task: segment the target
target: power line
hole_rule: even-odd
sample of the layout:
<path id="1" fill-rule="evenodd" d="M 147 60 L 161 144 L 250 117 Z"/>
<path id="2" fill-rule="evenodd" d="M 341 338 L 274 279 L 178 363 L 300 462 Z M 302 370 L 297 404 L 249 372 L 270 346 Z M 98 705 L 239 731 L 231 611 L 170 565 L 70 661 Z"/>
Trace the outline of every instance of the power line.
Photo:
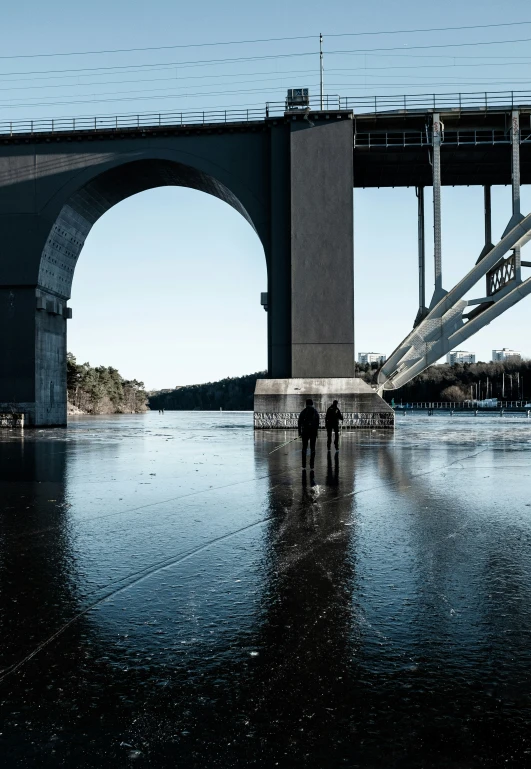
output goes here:
<path id="1" fill-rule="evenodd" d="M 335 77 L 353 78 L 380 78 L 397 79 L 412 78 L 416 79 L 434 81 L 438 78 L 435 74 L 425 76 L 412 73 L 402 73 L 395 75 L 389 73 L 379 74 L 366 73 L 362 70 L 358 71 L 353 71 L 344 74 L 339 71 L 332 70 L 328 72 Z M 501 75 L 493 75 L 491 76 L 475 78 L 478 82 L 483 82 L 487 83 L 496 80 L 500 80 Z M 458 81 L 465 77 L 473 77 L 475 73 L 469 73 L 461 75 L 457 75 L 453 78 L 447 73 L 441 73 L 447 79 L 452 79 Z M 528 82 L 531 78 L 527 76 L 525 77 L 512 77 L 506 82 Z"/>
<path id="2" fill-rule="evenodd" d="M 232 73 L 197 75 L 186 75 L 186 80 L 197 80 L 226 78 L 259 75 L 298 75 L 313 72 L 313 70 L 307 69 L 302 70 L 278 70 L 248 73 L 243 71 Z M 93 82 L 88 83 L 78 82 L 71 84 L 61 84 L 50 86 L 42 86 L 38 85 L 30 87 L 56 88 L 63 87 L 83 87 L 89 85 L 94 85 L 115 84 L 123 82 L 155 82 L 173 79 L 169 77 L 167 78 L 161 78 L 125 80 L 116 80 Z M 46 80 L 58 80 L 76 78 L 76 80 L 81 76 L 77 75 L 71 75 L 69 76 L 42 78 L 18 78 L 7 82 L 13 83 L 18 82 L 25 82 L 29 81 L 39 83 Z M 157 67 L 148 72 L 157 71 L 174 70 L 175 66 L 169 66 L 165 67 Z M 0 90 L 23 90 L 18 86 L 14 88 Z M 133 72 L 127 74 L 134 74 Z"/>
<path id="3" fill-rule="evenodd" d="M 239 45 L 302 40 L 314 39 L 318 39 L 318 35 L 315 34 L 311 35 L 247 40 L 225 41 L 205 43 L 179 44 L 164 46 L 157 46 L 117 49 L 105 49 L 94 51 L 67 52 L 32 54 L 24 54 L 4 56 L 0 56 L 0 60 L 25 59 L 78 56 L 126 53 L 134 53 L 169 50 Z M 528 25 L 531 22 L 521 22 Z"/>
<path id="4" fill-rule="evenodd" d="M 187 49 L 198 48 L 227 46 L 303 40 L 318 39 L 318 34 L 311 35 L 289 36 L 282 37 L 197 43 L 115 49 L 105 49 L 89 51 L 78 51 L 32 54 L 5 55 L 0 56 L 0 60 L 10 60 L 95 55 L 125 53 L 136 53 L 154 51 Z M 323 33 L 323 36 L 328 38 L 373 36 L 435 32 L 456 31 L 530 25 L 531 21 L 518 21 L 512 22 L 478 25 L 458 26 L 435 28 L 424 28 L 397 30 L 388 30 L 346 33 Z"/>
<path id="5" fill-rule="evenodd" d="M 509 43 L 530 42 L 531 38 L 518 39 L 499 41 L 470 42 L 466 43 L 440 44 L 435 44 L 416 46 L 407 46 L 407 50 L 439 49 L 444 48 L 453 48 L 472 47 L 490 45 L 500 45 Z M 367 53 L 393 51 L 405 51 L 404 45 L 399 47 L 345 50 L 333 51 L 328 51 L 327 55 L 334 55 L 343 54 L 347 55 Z"/>
<path id="6" fill-rule="evenodd" d="M 315 70 L 305 69 L 303 70 L 271 71 L 246 73 L 242 72 L 232 73 L 201 75 L 188 75 L 185 81 L 196 80 L 226 80 L 247 75 L 250 79 L 235 81 L 230 80 L 226 85 L 235 85 L 253 82 L 271 82 L 285 79 L 292 76 L 308 75 L 314 77 Z M 25 90 L 71 88 L 86 88 L 96 86 L 113 85 L 135 83 L 172 83 L 176 84 L 185 82 L 174 77 L 161 77 L 157 78 L 148 78 L 120 80 L 94 81 L 83 83 L 72 83 L 49 85 L 34 84 L 30 86 L 0 87 L 0 92 L 20 91 Z M 480 67 L 485 68 L 486 64 L 439 65 L 394 66 L 378 67 L 362 67 L 336 68 L 328 70 L 329 74 L 339 76 L 349 76 L 364 77 L 368 73 L 378 71 L 387 72 L 391 70 L 417 70 L 429 68 L 457 70 L 462 67 Z M 492 66 L 512 66 L 512 63 L 502 62 Z M 430 79 L 434 76 L 426 76 L 425 80 Z M 485 78 L 485 83 L 493 78 Z M 523 78 L 513 78 L 514 82 Z M 380 77 L 376 75 L 368 75 L 372 77 Z"/>
<path id="7" fill-rule="evenodd" d="M 426 82 L 418 83 L 407 82 L 393 83 L 371 83 L 366 84 L 356 83 L 349 84 L 347 83 L 331 83 L 330 87 L 346 88 L 350 87 L 354 89 L 404 88 L 426 88 Z M 474 86 L 497 85 L 510 85 L 516 81 L 510 80 L 493 80 L 488 82 L 475 80 L 471 81 L 446 81 L 434 81 L 433 85 L 437 87 L 444 86 Z M 530 79 L 519 81 L 517 85 L 527 85 L 531 86 L 531 77 Z M 508 89 L 511 90 L 523 90 L 521 89 Z"/>
<path id="8" fill-rule="evenodd" d="M 337 33 L 333 34 L 327 33 L 323 33 L 323 37 L 342 37 L 386 35 L 399 34 L 421 33 L 428 32 L 456 31 L 478 29 L 483 29 L 497 27 L 529 25 L 531 21 L 523 21 L 521 22 L 515 22 L 495 24 L 477 25 L 434 28 L 426 28 L 399 30 L 366 32 L 344 33 Z"/>
<path id="9" fill-rule="evenodd" d="M 148 64 L 140 65 L 136 64 L 126 65 L 118 65 L 106 67 L 89 67 L 73 69 L 25 71 L 6 73 L 0 73 L 0 77 L 8 77 L 18 75 L 58 74 L 67 73 L 96 72 L 105 71 L 121 71 L 134 69 L 137 71 L 147 70 L 159 67 L 174 67 L 191 68 L 201 66 L 211 66 L 230 63 L 234 63 L 252 61 L 262 61 L 297 57 L 312 56 L 318 56 L 318 51 L 305 52 L 285 54 L 274 54 L 259 56 L 189 61 L 165 62 L 154 64 Z"/>
<path id="10" fill-rule="evenodd" d="M 276 60 L 309 56 L 318 56 L 318 51 L 308 51 L 306 52 L 294 52 L 286 54 L 273 54 L 261 56 L 241 57 L 234 57 L 222 59 L 216 59 L 181 61 L 168 63 L 137 65 L 127 65 L 104 67 L 89 67 L 73 69 L 35 71 L 25 72 L 0 73 L 1 77 L 8 77 L 16 75 L 78 73 L 84 72 L 121 71 L 134 69 L 140 71 L 163 66 L 171 66 L 187 68 L 254 61 Z M 522 38 L 509 40 L 429 45 L 413 46 L 408 46 L 407 51 L 417 50 L 451 48 L 475 47 L 480 46 L 510 44 L 522 42 L 530 42 L 531 38 Z M 362 49 L 349 49 L 328 51 L 326 55 L 358 55 L 391 51 L 404 51 L 404 46 L 398 47 Z"/>
<path id="11" fill-rule="evenodd" d="M 0 87 L 0 92 L 7 91 L 35 90 L 45 88 L 83 88 L 95 86 L 114 85 L 125 83 L 157 83 L 172 82 L 176 87 L 178 83 L 185 83 L 183 79 L 180 80 L 173 77 L 166 77 L 162 78 L 152 78 L 111 81 L 80 83 L 73 83 L 41 86 L 41 85 L 9 87 L 7 88 Z M 249 73 L 250 77 L 257 74 L 261 77 L 246 80 L 234 81 L 227 83 L 227 85 L 235 85 L 253 82 L 268 82 L 282 80 L 291 75 L 289 71 L 286 73 L 280 73 L 274 71 L 270 73 Z M 222 78 L 241 77 L 243 73 L 241 74 L 234 74 L 194 76 L 187 77 L 186 80 L 198 79 L 205 80 Z M 307 74 L 316 75 L 311 70 L 302 70 L 294 74 Z M 269 77 L 271 74 L 280 76 L 277 77 Z"/>
<path id="12" fill-rule="evenodd" d="M 470 67 L 505 66 L 529 63 L 531 57 L 499 57 L 500 59 L 511 58 L 517 59 L 513 61 L 497 61 L 492 64 L 488 62 L 469 64 L 456 63 L 452 64 L 422 64 L 406 66 L 402 65 L 388 65 L 381 67 L 367 67 L 364 63 L 361 68 L 362 71 L 377 70 L 385 71 L 391 69 L 452 68 Z M 300 75 L 307 73 L 313 73 L 314 69 L 306 69 L 302 70 L 278 70 L 248 73 L 241 71 L 231 73 L 200 75 L 186 75 L 187 80 L 226 78 L 248 75 L 267 75 L 271 74 Z M 27 78 L 18 78 L 5 82 L 16 83 L 28 81 L 38 83 L 49 80 L 63 80 L 82 77 L 90 77 L 90 74 L 84 75 L 73 74 L 59 76 Z M 126 82 L 154 82 L 171 78 L 155 78 L 151 79 L 103 81 L 91 83 L 77 82 L 73 85 L 79 86 L 117 83 Z M 175 70 L 175 64 L 153 66 L 148 72 Z M 360 67 L 332 68 L 328 72 L 353 71 L 360 71 Z M 448 58 L 441 56 L 432 57 L 413 55 L 411 56 L 402 56 L 397 58 L 438 58 Z M 481 59 L 486 57 L 451 57 L 450 58 Z M 130 69 L 127 74 L 133 74 L 138 70 Z M 54 86 L 41 86 L 45 87 L 62 87 L 61 84 Z M 117 71 L 116 75 L 123 74 Z M 97 77 L 97 72 L 92 76 Z M 144 72 L 141 68 L 138 72 Z"/>
<path id="13" fill-rule="evenodd" d="M 478 63 L 472 64 L 427 64 L 411 66 L 395 66 L 395 65 L 380 67 L 360 67 L 340 68 L 330 69 L 329 73 L 351 72 L 380 71 L 412 69 L 414 70 L 430 68 L 443 69 L 455 69 L 475 67 L 479 67 L 484 68 L 490 66 L 514 66 L 515 62 L 501 62 L 493 64 Z M 526 61 L 520 61 L 515 63 L 520 63 L 529 64 L 531 57 L 528 57 Z"/>
<path id="14" fill-rule="evenodd" d="M 427 54 L 405 54 L 401 55 L 397 54 L 393 54 L 389 57 L 381 57 L 384 58 L 418 58 L 425 59 L 429 58 L 436 59 L 448 59 L 448 58 L 456 60 L 461 59 L 467 60 L 472 59 L 487 59 L 487 61 L 500 60 L 518 60 L 516 63 L 521 60 L 525 59 L 529 60 L 531 57 L 524 57 L 526 56 L 516 54 L 512 56 L 506 55 L 502 55 L 498 56 L 494 55 L 469 55 L 435 54 L 431 55 Z"/>
<path id="15" fill-rule="evenodd" d="M 140 101 L 172 98 L 176 99 L 205 97 L 215 95 L 244 95 L 254 93 L 261 93 L 265 96 L 267 92 L 262 88 L 221 90 L 211 91 L 187 92 L 172 92 L 153 95 L 153 89 L 102 94 L 102 97 L 110 96 L 113 98 L 87 98 L 56 101 L 45 100 L 41 101 L 31 100 L 27 102 L 14 104 L 9 102 L 0 103 L 0 109 L 29 108 L 40 106 L 54 106 L 76 104 L 96 104 L 113 102 Z M 401 82 L 397 83 L 374 83 L 364 84 L 356 83 L 350 84 L 344 83 L 331 83 L 330 87 L 361 89 L 402 88 L 425 88 L 426 84 L 422 83 Z M 475 86 L 511 84 L 515 80 L 465 81 L 446 81 L 432 81 L 434 86 Z M 308 87 L 317 89 L 319 84 L 311 83 Z M 531 80 L 522 80 L 521 84 L 531 84 Z M 150 92 L 150 96 L 141 96 L 137 94 Z M 281 97 L 276 100 L 281 103 Z M 259 104 L 265 104 L 265 99 Z M 125 95 L 117 97 L 121 93 Z M 276 99 L 269 99 L 270 102 Z"/>
<path id="16" fill-rule="evenodd" d="M 448 77 L 443 83 L 433 79 L 433 76 L 422 76 L 412 74 L 406 82 L 398 83 L 395 85 L 416 85 L 410 80 L 428 80 L 435 85 L 449 85 L 454 84 L 471 85 L 525 83 L 529 83 L 531 78 L 513 78 L 510 80 L 505 80 L 495 77 L 477 79 L 472 82 L 464 81 L 459 77 L 448 80 Z M 399 79 L 404 80 L 404 74 L 394 76 L 387 73 L 381 75 L 368 73 L 362 70 L 358 71 L 348 69 L 344 75 L 342 70 L 330 70 L 330 74 L 336 77 L 353 78 L 370 78 L 372 85 L 370 83 L 368 87 L 380 87 L 380 84 L 372 82 L 375 79 L 381 78 L 390 79 Z M 96 97 L 125 96 L 143 94 L 145 93 L 156 94 L 153 98 L 157 98 L 158 93 L 167 94 L 169 88 L 155 88 L 114 91 L 105 91 L 98 93 L 87 94 L 86 97 L 91 96 L 91 103 L 98 103 Z M 273 81 L 286 80 L 286 74 L 272 78 L 266 78 L 260 77 L 224 83 L 220 85 L 231 87 L 239 85 L 253 83 L 253 84 L 264 83 L 269 84 Z M 173 78 L 165 78 L 161 79 L 150 79 L 137 81 L 131 80 L 118 82 L 132 83 L 153 82 L 163 82 L 173 81 Z M 173 87 L 171 90 L 176 97 L 179 92 L 188 89 L 190 85 L 185 85 L 183 80 L 182 85 L 172 82 Z M 27 103 L 19 106 L 32 106 L 36 103 L 42 106 L 45 102 L 30 98 Z M 331 84 L 332 87 L 345 87 L 348 83 L 344 82 Z M 230 93 L 247 93 L 249 89 L 235 89 Z M 277 86 L 266 85 L 266 87 L 251 90 L 258 92 L 264 90 Z M 203 87 L 210 88 L 216 83 L 205 83 Z M 20 90 L 22 89 L 4 89 L 0 88 L 0 92 L 5 91 Z M 36 90 L 37 87 L 26 87 L 26 90 Z M 49 99 L 56 99 L 61 97 L 51 95 Z M 62 103 L 81 103 L 76 100 Z M 74 84 L 71 84 L 67 87 L 78 87 Z M 359 87 L 362 85 L 358 83 L 354 87 Z M 114 81 L 108 84 L 115 85 Z M 217 93 L 227 93 L 225 92 L 217 91 Z M 63 86 L 51 86 L 57 88 Z M 202 91 L 197 94 L 206 93 Z M 315 76 L 314 71 L 311 76 Z M 96 85 L 105 85 L 96 83 Z M 110 99 L 104 99 L 106 102 Z M 211 95 L 210 91 L 207 95 Z"/>
<path id="17" fill-rule="evenodd" d="M 0 103 L 0 109 L 24 108 L 38 106 L 51 106 L 75 104 L 87 104 L 111 102 L 136 101 L 173 98 L 192 98 L 216 95 L 241 95 L 249 93 L 265 93 L 263 88 L 255 89 L 241 89 L 225 91 L 216 91 L 192 93 L 172 93 L 164 95 L 150 96 L 142 96 L 118 98 L 114 97 L 109 99 L 104 98 L 100 99 L 88 99 L 60 101 L 47 101 L 13 104 L 9 102 Z M 317 88 L 316 84 L 312 84 L 308 87 Z M 265 105 L 265 100 L 259 104 Z"/>

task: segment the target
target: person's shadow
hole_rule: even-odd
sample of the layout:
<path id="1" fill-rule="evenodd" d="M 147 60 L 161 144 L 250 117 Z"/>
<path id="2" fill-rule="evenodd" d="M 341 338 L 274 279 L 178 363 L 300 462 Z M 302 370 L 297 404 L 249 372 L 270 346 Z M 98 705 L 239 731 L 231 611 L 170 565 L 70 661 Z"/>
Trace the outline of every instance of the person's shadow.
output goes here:
<path id="1" fill-rule="evenodd" d="M 308 478 L 306 470 L 302 470 L 302 486 L 304 491 L 307 491 L 308 487 Z M 317 484 L 315 477 L 315 472 L 312 468 L 309 473 L 309 484 L 311 488 L 315 487 Z"/>

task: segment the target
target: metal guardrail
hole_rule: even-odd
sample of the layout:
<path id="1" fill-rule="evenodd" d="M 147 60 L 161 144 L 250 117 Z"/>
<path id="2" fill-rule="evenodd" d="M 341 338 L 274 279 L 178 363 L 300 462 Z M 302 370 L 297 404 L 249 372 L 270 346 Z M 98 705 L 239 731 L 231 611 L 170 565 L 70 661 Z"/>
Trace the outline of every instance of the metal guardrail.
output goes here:
<path id="1" fill-rule="evenodd" d="M 343 99 L 347 109 L 351 109 L 358 113 L 379 114 L 400 111 L 414 111 L 459 112 L 465 110 L 475 111 L 502 108 L 530 107 L 531 103 L 531 91 L 527 90 L 511 91 L 484 92 L 429 94 L 378 96 L 347 97 Z"/>
<path id="2" fill-rule="evenodd" d="M 255 109 L 202 111 L 192 112 L 171 112 L 132 114 L 112 116 L 102 116 L 54 119 L 50 118 L 14 121 L 0 123 L 0 135 L 37 134 L 48 133 L 115 131 L 135 129 L 146 129 L 166 126 L 171 127 L 179 126 L 249 122 L 262 121 L 266 116 L 265 108 L 253 108 Z"/>
<path id="3" fill-rule="evenodd" d="M 129 114 L 110 116 L 79 117 L 75 118 L 48 118 L 0 122 L 0 136 L 12 136 L 22 134 L 58 133 L 110 131 L 114 131 L 168 127 L 214 125 L 222 125 L 230 123 L 247 123 L 260 122 L 269 117 L 283 116 L 286 110 L 285 102 L 266 102 L 263 107 L 228 109 L 219 109 L 182 112 L 176 111 Z M 323 111 L 347 110 L 346 99 L 335 95 L 324 97 Z M 320 110 L 320 101 L 314 99 L 310 107 L 312 111 Z M 305 110 L 298 110 L 302 114 Z"/>
<path id="4" fill-rule="evenodd" d="M 485 411 L 500 411 L 500 409 L 525 409 L 526 405 L 530 410 L 529 401 L 524 400 L 516 401 L 505 401 L 499 400 L 497 405 L 485 405 L 475 402 L 416 402 L 396 404 L 392 407 L 396 410 L 431 410 L 436 409 L 440 410 Z"/>
<path id="5" fill-rule="evenodd" d="M 259 122 L 269 117 L 282 116 L 286 110 L 285 101 L 268 102 L 262 107 L 231 109 L 218 109 L 199 111 L 172 111 L 70 118 L 45 118 L 30 120 L 0 121 L 0 136 L 10 136 L 22 134 L 89 132 L 180 126 L 215 125 L 219 124 Z M 347 110 L 359 115 L 381 115 L 406 112 L 450 111 L 457 112 L 465 110 L 511 109 L 518 107 L 531 108 L 531 91 L 501 91 L 497 92 L 488 92 L 371 96 L 351 96 L 326 95 L 323 100 L 323 111 Z M 310 106 L 312 113 L 321 111 L 320 99 L 311 99 Z"/>
<path id="6" fill-rule="evenodd" d="M 431 127 L 429 130 L 419 131 L 380 131 L 376 130 L 368 132 L 356 131 L 355 136 L 355 147 L 359 148 L 363 147 L 372 148 L 384 147 L 388 148 L 393 147 L 432 146 Z M 491 146 L 501 144 L 511 144 L 511 138 L 510 131 L 501 129 L 472 129 L 444 130 L 442 140 L 445 146 Z M 521 129 L 520 144 L 531 144 L 531 130 L 525 131 Z"/>

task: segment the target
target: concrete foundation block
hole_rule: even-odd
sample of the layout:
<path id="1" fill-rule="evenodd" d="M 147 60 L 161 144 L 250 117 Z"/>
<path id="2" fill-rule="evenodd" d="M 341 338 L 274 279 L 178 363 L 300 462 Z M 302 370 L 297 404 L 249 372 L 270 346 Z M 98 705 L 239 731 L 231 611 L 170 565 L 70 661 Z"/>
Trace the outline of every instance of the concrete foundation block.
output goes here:
<path id="1" fill-rule="evenodd" d="M 289 379 L 263 379 L 257 381 L 254 398 L 254 429 L 297 429 L 298 417 L 304 407 L 307 398 L 311 398 L 321 417 L 321 426 L 324 427 L 324 419 L 327 408 L 337 399 L 344 418 L 342 425 L 344 429 L 394 428 L 394 411 L 369 385 L 359 378 L 293 378 Z"/>

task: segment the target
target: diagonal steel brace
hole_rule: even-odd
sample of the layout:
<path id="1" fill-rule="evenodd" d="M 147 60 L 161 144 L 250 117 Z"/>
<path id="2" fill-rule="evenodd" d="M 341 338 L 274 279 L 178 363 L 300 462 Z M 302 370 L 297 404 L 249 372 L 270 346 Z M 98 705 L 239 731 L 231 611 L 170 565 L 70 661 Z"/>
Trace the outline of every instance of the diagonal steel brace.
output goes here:
<path id="1" fill-rule="evenodd" d="M 422 321 L 403 341 L 385 362 L 378 375 L 378 391 L 396 389 L 402 386 L 479 330 L 531 292 L 531 279 L 510 281 L 499 293 L 481 300 L 465 301 L 463 296 L 512 249 L 520 248 L 531 239 L 531 214 L 517 222 L 513 226 L 490 252 L 483 257 L 457 285 L 438 302 Z M 476 309 L 467 317 L 462 314 L 469 305 L 476 305 Z"/>

